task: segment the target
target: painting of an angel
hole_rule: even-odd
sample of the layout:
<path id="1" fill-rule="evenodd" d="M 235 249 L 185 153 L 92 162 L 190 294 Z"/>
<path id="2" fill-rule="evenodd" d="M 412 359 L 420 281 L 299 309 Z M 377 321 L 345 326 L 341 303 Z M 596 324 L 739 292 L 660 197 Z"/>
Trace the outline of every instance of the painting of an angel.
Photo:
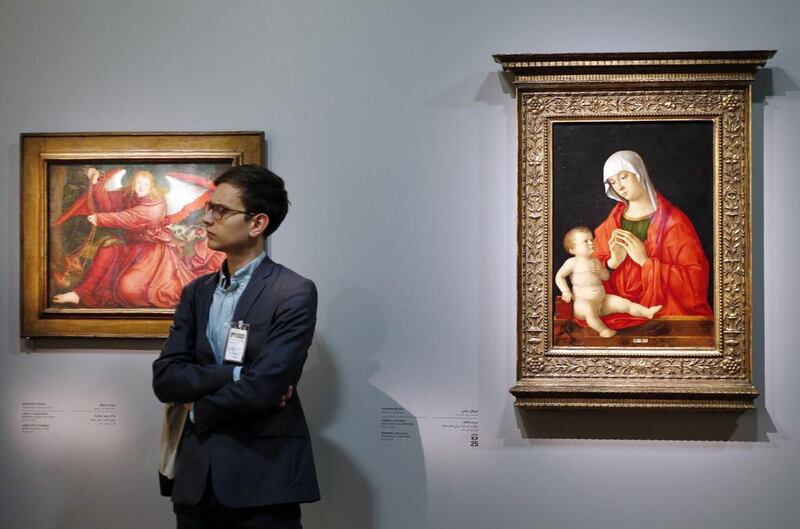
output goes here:
<path id="1" fill-rule="evenodd" d="M 225 169 L 212 164 L 197 164 L 186 168 L 169 164 L 125 165 L 121 166 L 61 164 L 51 168 L 51 181 L 63 183 L 52 187 L 49 228 L 51 236 L 50 300 L 53 306 L 84 308 L 175 308 L 183 287 L 198 276 L 218 269 L 225 256 L 208 248 L 204 230 L 197 220 L 211 193 L 215 174 Z"/>

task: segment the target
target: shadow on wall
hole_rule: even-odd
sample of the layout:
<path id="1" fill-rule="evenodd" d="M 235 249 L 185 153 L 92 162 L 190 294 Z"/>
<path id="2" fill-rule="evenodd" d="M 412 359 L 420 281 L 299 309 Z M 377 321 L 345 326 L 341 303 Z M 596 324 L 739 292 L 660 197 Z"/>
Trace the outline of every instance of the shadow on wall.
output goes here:
<path id="1" fill-rule="evenodd" d="M 305 410 L 312 433 L 313 451 L 322 497 L 320 502 L 303 508 L 303 525 L 310 527 L 319 527 L 365 529 L 374 526 L 374 490 L 369 480 L 349 454 L 348 447 L 333 436 L 324 433 L 331 425 L 336 423 L 341 401 L 340 378 L 331 350 L 320 336 L 318 329 L 311 354 L 317 362 L 302 375 L 301 386 Z"/>
<path id="2" fill-rule="evenodd" d="M 766 339 L 765 332 L 765 290 L 764 275 L 765 271 L 764 234 L 764 109 L 768 97 L 783 96 L 790 92 L 797 92 L 800 88 L 797 81 L 780 68 L 766 68 L 758 72 L 753 83 L 753 101 L 751 117 L 752 121 L 751 128 L 752 145 L 751 166 L 752 174 L 751 189 L 752 193 L 751 202 L 752 241 L 751 246 L 752 259 L 751 268 L 752 296 L 751 300 L 752 318 L 753 383 L 763 394 L 755 402 L 756 410 L 745 415 L 754 415 L 757 424 L 755 441 L 767 441 L 767 433 L 777 431 L 766 410 L 767 402 L 763 395 L 766 391 L 765 372 Z"/>
<path id="3" fill-rule="evenodd" d="M 781 68 L 762 68 L 757 73 L 752 88 L 754 104 L 763 103 L 767 97 L 780 96 L 786 96 L 788 92 L 793 92 L 799 90 L 798 80 L 794 79 L 789 73 Z M 754 135 L 753 143 L 755 150 L 763 145 L 757 142 Z"/>
<path id="4" fill-rule="evenodd" d="M 757 409 L 740 414 L 734 413 L 688 412 L 602 411 L 525 411 L 515 408 L 517 424 L 523 439 L 608 439 L 631 440 L 713 441 L 768 442 L 767 433 L 777 431 L 766 411 L 757 404 Z"/>
<path id="5" fill-rule="evenodd" d="M 380 414 L 382 407 L 403 408 L 400 404 L 369 382 L 381 366 L 376 359 L 385 346 L 387 331 L 386 317 L 379 303 L 371 293 L 361 288 L 351 287 L 339 293 L 327 305 L 327 326 L 317 331 L 308 366 L 302 378 L 301 388 L 313 438 L 314 453 L 322 496 L 321 502 L 304 507 L 303 516 L 304 526 L 332 529 L 373 529 L 377 527 L 397 527 L 422 529 L 426 526 L 427 506 L 427 480 L 420 436 L 416 425 L 407 437 L 386 442 L 381 439 Z"/>
<path id="6" fill-rule="evenodd" d="M 472 75 L 448 89 L 437 94 L 426 101 L 426 105 L 448 108 L 475 108 L 476 103 L 489 106 L 508 107 L 510 102 L 517 96 L 513 84 L 513 74 L 509 72 L 480 73 Z M 516 115 L 511 118 L 516 119 Z"/>

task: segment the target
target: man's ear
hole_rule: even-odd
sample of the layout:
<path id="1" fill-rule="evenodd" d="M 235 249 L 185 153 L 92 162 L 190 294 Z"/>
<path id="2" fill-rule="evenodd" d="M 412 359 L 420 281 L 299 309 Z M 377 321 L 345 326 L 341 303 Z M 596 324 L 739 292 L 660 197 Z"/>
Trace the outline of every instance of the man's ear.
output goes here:
<path id="1" fill-rule="evenodd" d="M 253 217 L 252 222 L 251 228 L 248 234 L 252 237 L 261 237 L 268 227 L 270 220 L 268 215 L 264 213 L 259 213 Z"/>

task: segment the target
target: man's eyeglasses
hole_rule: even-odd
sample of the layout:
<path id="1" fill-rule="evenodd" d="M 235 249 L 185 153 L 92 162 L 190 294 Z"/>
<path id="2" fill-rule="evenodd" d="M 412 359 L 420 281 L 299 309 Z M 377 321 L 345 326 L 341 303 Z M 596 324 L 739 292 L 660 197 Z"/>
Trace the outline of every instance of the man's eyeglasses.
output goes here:
<path id="1" fill-rule="evenodd" d="M 205 206 L 205 212 L 210 213 L 213 219 L 217 221 L 222 219 L 230 215 L 237 214 L 242 214 L 246 215 L 251 216 L 257 215 L 257 213 L 233 209 L 221 205 L 208 202 Z"/>

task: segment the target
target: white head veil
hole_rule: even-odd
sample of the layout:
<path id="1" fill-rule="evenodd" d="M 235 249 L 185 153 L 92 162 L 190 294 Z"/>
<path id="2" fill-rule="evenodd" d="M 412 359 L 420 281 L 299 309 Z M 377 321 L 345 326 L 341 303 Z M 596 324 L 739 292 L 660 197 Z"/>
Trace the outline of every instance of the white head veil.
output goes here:
<path id="1" fill-rule="evenodd" d="M 614 191 L 611 185 L 608 183 L 608 179 L 616 175 L 621 171 L 626 171 L 635 174 L 639 182 L 647 191 L 654 209 L 657 209 L 657 204 L 656 191 L 650 180 L 645 164 L 639 154 L 633 151 L 624 150 L 616 152 L 609 157 L 605 163 L 603 170 L 603 177 L 606 195 L 611 198 L 627 204 L 627 201 Z"/>

